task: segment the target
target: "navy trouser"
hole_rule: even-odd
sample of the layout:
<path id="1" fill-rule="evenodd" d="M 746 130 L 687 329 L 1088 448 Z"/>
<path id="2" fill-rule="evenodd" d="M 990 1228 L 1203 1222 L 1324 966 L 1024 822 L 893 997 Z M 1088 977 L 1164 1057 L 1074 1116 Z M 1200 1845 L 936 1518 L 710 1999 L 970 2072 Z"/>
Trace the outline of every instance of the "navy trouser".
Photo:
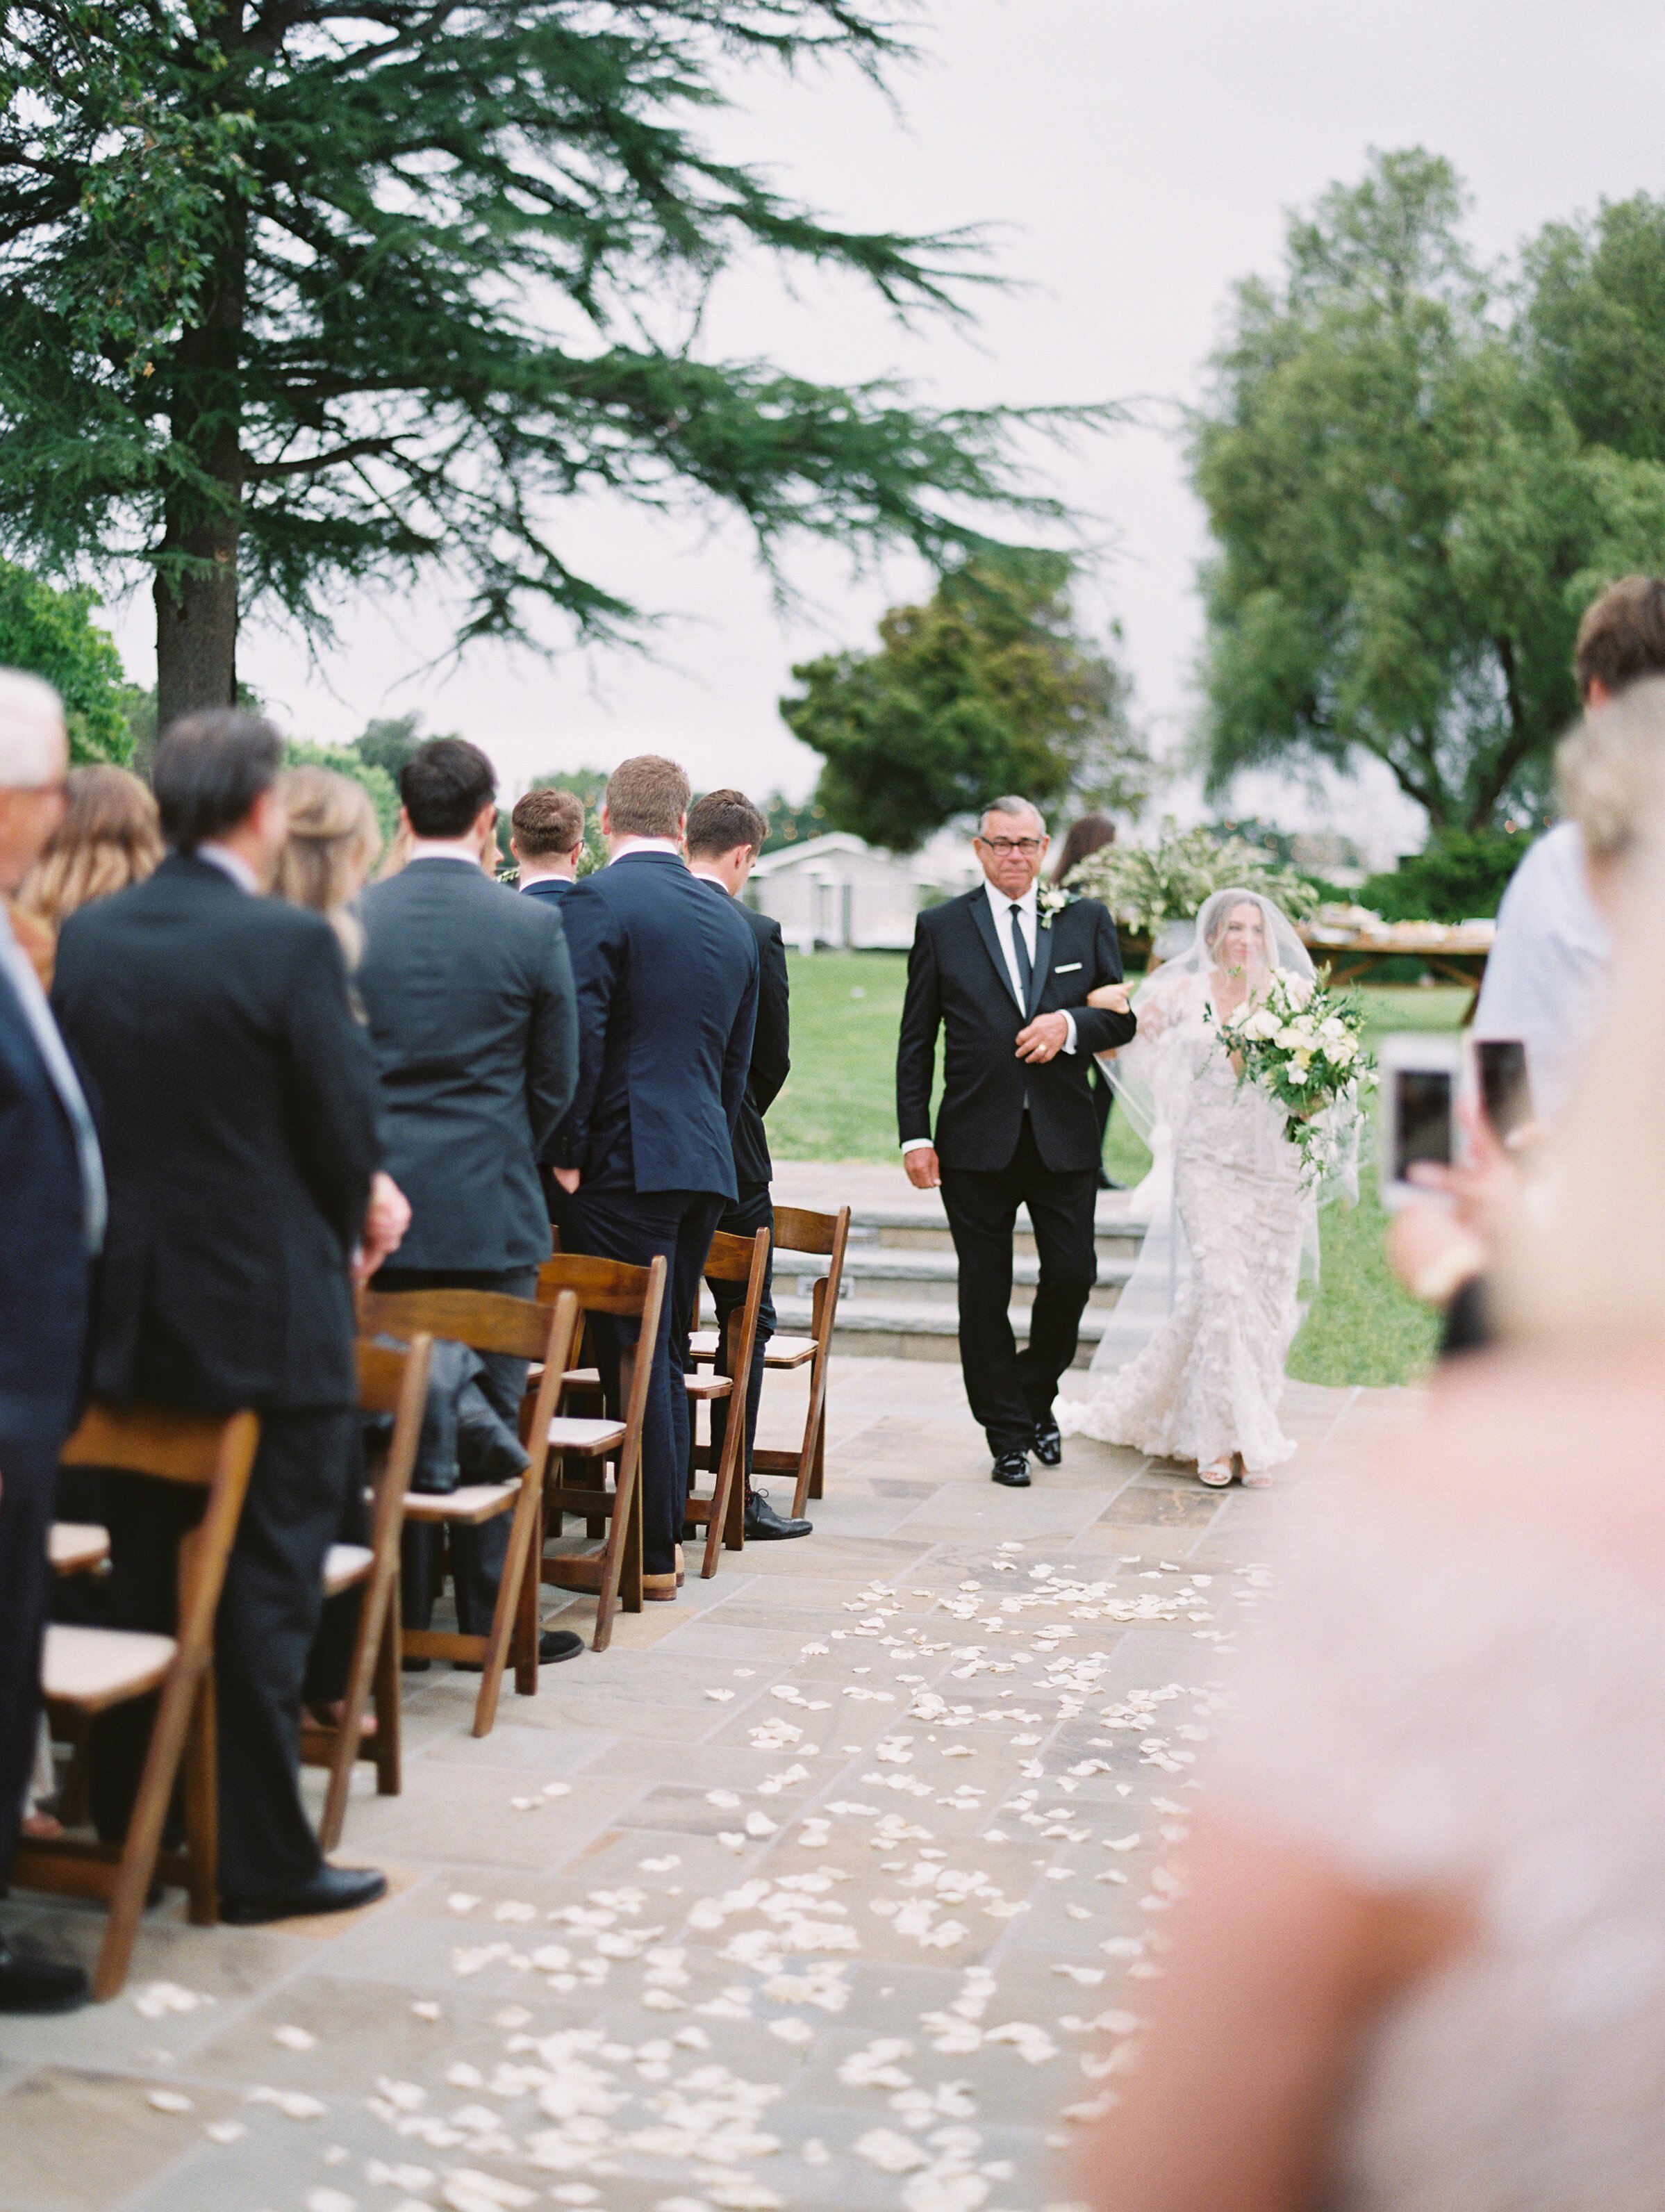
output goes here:
<path id="1" fill-rule="evenodd" d="M 729 1202 L 723 1195 L 701 1192 L 586 1191 L 582 1184 L 574 1194 L 555 1192 L 556 1220 L 563 1249 L 646 1266 L 661 1254 L 667 1261 L 666 1293 L 654 1346 L 642 1442 L 641 1490 L 644 1573 L 672 1574 L 687 1503 L 690 1419 L 684 1380 L 690 1364 L 688 1340 L 703 1264 L 713 1234 Z M 596 1316 L 589 1327 L 610 1411 L 621 1408 L 620 1354 L 637 1336 L 632 1323 Z"/>
<path id="2" fill-rule="evenodd" d="M 738 1199 L 726 1208 L 717 1225 L 720 1231 L 750 1239 L 760 1227 L 769 1230 L 771 1242 L 750 1373 L 746 1380 L 744 1460 L 744 1468 L 748 1494 L 763 1384 L 765 1349 L 777 1326 L 772 1296 L 774 1215 L 769 1185 L 742 1185 Z M 746 1286 L 743 1282 L 708 1279 L 720 1330 L 744 1307 Z M 720 1458 L 726 1437 L 729 1400 L 711 1401 L 711 1423 L 714 1452 Z"/>
<path id="3" fill-rule="evenodd" d="M 46 1553 L 59 1439 L 0 1437 L 0 1883 L 9 1872 L 33 1772 L 39 1726 L 41 1647 L 52 1583 Z"/>

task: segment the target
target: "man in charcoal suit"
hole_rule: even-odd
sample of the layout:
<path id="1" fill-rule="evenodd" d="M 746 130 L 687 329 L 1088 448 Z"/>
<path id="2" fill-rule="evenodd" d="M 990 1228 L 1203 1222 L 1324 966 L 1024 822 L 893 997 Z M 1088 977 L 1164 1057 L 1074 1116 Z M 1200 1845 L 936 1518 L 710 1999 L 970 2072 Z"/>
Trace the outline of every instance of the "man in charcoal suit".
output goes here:
<path id="1" fill-rule="evenodd" d="M 106 1202 L 101 1159 L 87 1100 L 53 1020 L 39 979 L 15 936 L 5 908 L 63 814 L 67 757 L 63 711 L 56 693 L 36 678 L 0 670 L 0 1884 L 7 1876 L 38 1748 L 41 1649 L 52 1581 L 46 1547 L 58 1451 L 76 1420 L 82 1394 L 94 1259 L 102 1242 Z M 66 2010 L 85 1999 L 87 1979 L 79 1966 L 46 1959 L 0 1936 L 0 2013 Z"/>
<path id="2" fill-rule="evenodd" d="M 776 1326 L 772 1292 L 774 1214 L 769 1191 L 773 1168 L 763 1119 L 789 1073 L 789 984 L 784 944 L 779 922 L 742 902 L 740 896 L 768 834 L 768 821 L 743 793 L 730 789 L 706 793 L 688 814 L 686 844 L 690 872 L 730 901 L 757 940 L 760 965 L 757 1013 L 745 1089 L 732 1142 L 738 1195 L 717 1224 L 720 1231 L 751 1238 L 761 1226 L 771 1233 L 771 1249 L 745 1398 L 745 1540 L 780 1540 L 812 1533 L 809 1519 L 778 1514 L 766 1492 L 752 1487 L 750 1476 L 767 1344 Z M 744 1304 L 744 1285 L 714 1278 L 710 1285 L 720 1328 Z M 712 1401 L 713 1449 L 720 1454 L 726 1437 L 728 1401 Z"/>
<path id="3" fill-rule="evenodd" d="M 377 1149 L 375 1077 L 335 933 L 319 915 L 264 896 L 286 836 L 279 732 L 256 717 L 226 710 L 188 717 L 163 734 L 152 773 L 169 855 L 150 879 L 72 915 L 59 939 L 52 1005 L 102 1103 L 110 1206 L 89 1387 L 117 1405 L 139 1401 L 220 1414 L 250 1407 L 260 1416 L 260 1442 L 216 1626 L 222 1916 L 244 1924 L 352 1908 L 383 1893 L 380 1874 L 325 1865 L 298 1791 L 298 1741 L 304 1669 L 322 1605 L 322 1567 L 359 1471 L 350 1255 L 362 1240 L 374 1258 L 377 1234 L 366 1220 Z M 111 1614 L 118 1625 L 166 1631 L 173 1626 L 175 1548 L 192 1509 L 167 1485 L 111 1481 Z M 105 1717 L 94 1759 L 94 1810 L 106 1835 L 123 1826 L 143 1747 L 126 1708 Z"/>
<path id="4" fill-rule="evenodd" d="M 553 902 L 516 896 L 483 872 L 496 836 L 495 773 L 483 751 L 458 738 L 425 744 L 400 771 L 402 817 L 414 838 L 407 866 L 361 897 L 366 949 L 356 978 L 380 1076 L 386 1165 L 411 1205 L 411 1220 L 393 1265 L 381 1269 L 374 1287 L 388 1292 L 454 1286 L 532 1298 L 550 1241 L 537 1157 L 571 1098 L 576 1064 L 572 979 L 560 915 Z M 511 1522 L 502 1514 L 477 1527 L 449 1529 L 459 1624 L 464 1633 L 489 1632 Z M 425 1626 L 431 1612 L 436 1528 L 406 1530 L 405 1625 Z M 479 1386 L 505 1425 L 517 1434 L 526 1362 L 489 1354 Z M 550 1629 L 539 1639 L 543 1664 L 574 1657 L 584 1647 L 578 1635 Z"/>
<path id="5" fill-rule="evenodd" d="M 1062 1444 L 1053 1411 L 1059 1380 L 1075 1356 L 1081 1314 L 1096 1277 L 1094 1219 L 1100 1140 L 1088 1079 L 1093 1054 L 1132 1039 L 1134 1017 L 1085 1005 L 1088 991 L 1122 978 L 1118 944 L 1108 909 L 1085 898 L 1043 913 L 1035 887 L 1049 843 L 1039 811 L 1022 798 L 1001 797 L 986 809 L 974 847 L 986 880 L 973 891 L 921 913 L 910 957 L 897 1059 L 898 1121 L 905 1168 L 915 1188 L 940 1187 L 958 1261 L 959 1344 L 968 1399 L 994 1453 L 993 1480 L 1008 1487 L 1029 1486 L 1028 1453 L 1046 1467 L 1060 1464 Z M 1027 1206 L 1041 1264 L 1028 1346 L 1019 1353 L 1010 1321 L 1014 1227 L 1018 1206 Z M 938 1030 L 945 1032 L 944 1089 L 933 1142 L 929 1111 Z"/>
<path id="6" fill-rule="evenodd" d="M 643 1594 L 652 1600 L 674 1601 L 687 1492 L 690 1422 L 685 1387 L 689 1334 L 702 1266 L 718 1220 L 737 1196 L 732 1136 L 743 1105 L 757 1006 L 759 963 L 756 939 L 732 904 L 690 876 L 681 853 L 690 793 L 685 774 L 670 760 L 647 755 L 623 763 L 611 777 L 601 817 L 611 865 L 581 880 L 562 901 L 579 1004 L 580 1071 L 573 1106 L 544 1155 L 554 1182 L 551 1202 L 564 1249 L 645 1266 L 660 1254 L 667 1260 L 666 1300 L 653 1356 L 642 1453 Z M 594 1334 L 611 1402 L 616 1402 L 621 1340 L 617 1330 Z"/>

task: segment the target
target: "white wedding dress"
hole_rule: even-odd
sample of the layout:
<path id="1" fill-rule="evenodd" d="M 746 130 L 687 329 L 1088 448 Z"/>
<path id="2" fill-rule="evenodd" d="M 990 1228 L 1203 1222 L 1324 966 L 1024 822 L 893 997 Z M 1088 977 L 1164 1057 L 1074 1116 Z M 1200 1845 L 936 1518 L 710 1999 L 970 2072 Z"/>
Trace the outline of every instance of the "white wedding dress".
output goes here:
<path id="1" fill-rule="evenodd" d="M 1224 987 L 1223 934 L 1233 914 L 1252 906 L 1260 914 L 1260 943 L 1234 974 L 1236 993 L 1259 994 L 1273 967 L 1300 991 L 1316 981 L 1310 957 L 1282 911 L 1256 893 L 1227 889 L 1204 903 L 1191 949 L 1153 970 L 1134 996 L 1139 1036 L 1111 1064 L 1119 1098 L 1153 1149 L 1153 1169 L 1128 1204 L 1147 1224 L 1143 1255 L 1113 1315 L 1093 1364 L 1096 1382 L 1091 1396 L 1060 1395 L 1055 1412 L 1064 1434 L 1079 1434 L 1206 1468 L 1240 1454 L 1246 1471 L 1261 1474 L 1290 1458 L 1296 1448 L 1278 1421 L 1286 1358 L 1302 1317 L 1303 1260 L 1316 1267 L 1317 1192 L 1287 1133 L 1285 1111 L 1251 1083 L 1241 1084 L 1218 1041 L 1217 993 Z M 1351 1146 L 1343 1140 L 1334 1187 L 1346 1188 L 1352 1173 Z"/>

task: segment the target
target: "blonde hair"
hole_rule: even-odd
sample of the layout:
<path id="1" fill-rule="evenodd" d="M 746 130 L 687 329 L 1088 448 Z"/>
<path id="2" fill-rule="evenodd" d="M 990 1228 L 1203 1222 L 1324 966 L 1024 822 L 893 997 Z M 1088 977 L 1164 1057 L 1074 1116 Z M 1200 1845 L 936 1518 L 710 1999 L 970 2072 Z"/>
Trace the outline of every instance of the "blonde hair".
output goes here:
<path id="1" fill-rule="evenodd" d="M 1588 712 L 1559 748 L 1556 759 L 1558 796 L 1562 813 L 1578 825 L 1589 854 L 1595 860 L 1621 859 L 1634 843 L 1655 801 L 1665 756 L 1665 676 L 1639 680 L 1611 702 Z"/>
<path id="2" fill-rule="evenodd" d="M 285 770 L 278 787 L 289 815 L 289 834 L 278 861 L 274 887 L 279 896 L 324 915 L 337 930 L 350 964 L 355 964 L 363 947 L 359 922 L 347 911 L 380 854 L 382 840 L 374 809 L 364 788 L 348 776 L 312 765 Z"/>
<path id="3" fill-rule="evenodd" d="M 1632 850 L 1616 890 L 1615 953 L 1602 1021 L 1588 1052 L 1572 1101 L 1545 1146 L 1544 1173 L 1507 1244 L 1498 1279 L 1502 1316 L 1510 1335 L 1608 1358 L 1641 1348 L 1656 1358 L 1665 1343 L 1665 1026 L 1659 1018 L 1658 950 L 1665 923 L 1665 755 L 1654 751 L 1650 787 L 1638 769 Z"/>
<path id="4" fill-rule="evenodd" d="M 68 775 L 66 811 L 19 890 L 19 908 L 58 930 L 76 909 L 143 880 L 154 872 L 165 853 L 155 799 L 142 780 L 119 767 L 100 764 L 75 769 Z"/>

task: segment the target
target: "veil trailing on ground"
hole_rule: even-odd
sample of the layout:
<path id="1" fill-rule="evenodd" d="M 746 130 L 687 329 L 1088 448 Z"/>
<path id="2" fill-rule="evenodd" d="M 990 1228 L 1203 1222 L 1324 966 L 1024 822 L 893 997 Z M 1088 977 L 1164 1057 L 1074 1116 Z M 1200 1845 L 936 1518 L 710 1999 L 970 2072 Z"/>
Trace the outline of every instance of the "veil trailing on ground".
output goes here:
<path id="1" fill-rule="evenodd" d="M 1152 1166 L 1142 1182 L 1126 1196 L 1126 1218 L 1145 1228 L 1139 1258 L 1112 1313 L 1092 1362 L 1094 1370 L 1121 1367 L 1137 1354 L 1171 1313 L 1190 1261 L 1175 1199 L 1174 1152 L 1206 1059 L 1219 1049 L 1212 1022 L 1205 1019 L 1214 971 L 1228 958 L 1221 942 L 1233 911 L 1247 904 L 1259 910 L 1262 944 L 1242 958 L 1250 997 L 1264 995 L 1275 969 L 1303 994 L 1316 983 L 1313 963 L 1287 916 L 1269 898 L 1244 888 L 1227 888 L 1212 894 L 1201 908 L 1189 945 L 1151 971 L 1131 998 L 1139 1028 L 1131 1044 L 1103 1059 L 1122 1112 L 1152 1152 Z M 1316 1203 L 1303 1261 L 1305 1278 L 1316 1282 Z M 1328 1174 L 1315 1198 L 1340 1194 L 1349 1180 L 1345 1165 L 1333 1181 Z M 1281 1146 L 1283 1141 L 1268 1123 L 1266 1142 Z"/>

